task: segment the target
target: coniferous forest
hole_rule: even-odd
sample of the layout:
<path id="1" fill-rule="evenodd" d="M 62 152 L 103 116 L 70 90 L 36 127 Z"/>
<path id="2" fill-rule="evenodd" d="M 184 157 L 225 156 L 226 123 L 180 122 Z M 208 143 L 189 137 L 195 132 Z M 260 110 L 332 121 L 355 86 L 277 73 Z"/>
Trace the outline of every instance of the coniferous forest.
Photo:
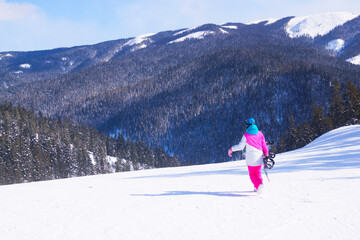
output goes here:
<path id="1" fill-rule="evenodd" d="M 360 124 L 360 92 L 352 82 L 348 82 L 345 86 L 341 87 L 339 82 L 335 81 L 331 89 L 331 93 L 330 108 L 327 115 L 324 111 L 323 107 L 313 103 L 310 121 L 305 121 L 300 124 L 295 124 L 294 116 L 290 113 L 289 120 L 289 127 L 280 138 L 277 144 L 276 149 L 277 152 L 281 152 L 288 151 L 300 148 L 308 144 L 315 139 L 325 133 L 331 130 L 342 126 L 356 124 Z"/>
<path id="2" fill-rule="evenodd" d="M 122 136 L 110 137 L 100 133 L 94 129 L 79 125 L 69 120 L 55 119 L 49 118 L 32 110 L 26 110 L 21 107 L 5 103 L 0 106 L 0 184 L 7 184 L 29 182 L 108 173 L 158 167 L 179 166 L 179 159 L 170 156 L 160 149 L 151 149 L 143 144 L 125 140 Z"/>

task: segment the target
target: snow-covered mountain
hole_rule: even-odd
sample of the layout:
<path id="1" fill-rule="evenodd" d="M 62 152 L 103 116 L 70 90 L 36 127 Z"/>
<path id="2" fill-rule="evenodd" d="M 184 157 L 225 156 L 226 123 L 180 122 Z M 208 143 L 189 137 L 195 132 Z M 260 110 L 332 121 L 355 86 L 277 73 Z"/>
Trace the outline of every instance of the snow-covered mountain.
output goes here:
<path id="1" fill-rule="evenodd" d="M 285 26 L 285 31 L 290 38 L 306 37 L 312 39 L 334 54 L 343 58 L 349 62 L 354 64 L 359 65 L 358 56 L 360 49 L 351 46 L 355 42 L 357 46 L 360 42 L 355 37 L 360 34 L 359 19 L 359 15 L 357 14 L 345 12 L 331 12 L 329 13 L 319 14 L 307 16 L 295 17 L 290 19 Z M 270 25 L 280 20 L 272 18 L 253 22 L 249 24 L 265 23 L 265 25 Z"/>
<path id="2" fill-rule="evenodd" d="M 109 61 L 117 56 L 147 48 L 167 44 L 182 43 L 186 40 L 191 41 L 201 40 L 206 41 L 207 38 L 222 38 L 231 36 L 242 33 L 250 29 L 253 31 L 264 31 L 258 26 L 263 26 L 270 29 L 276 27 L 279 32 L 285 32 L 289 38 L 296 38 L 305 36 L 320 42 L 323 47 L 332 51 L 337 55 L 341 55 L 342 52 L 346 52 L 344 59 L 356 64 L 358 62 L 349 60 L 360 54 L 360 49 L 355 48 L 351 45 L 354 41 L 359 45 L 359 40 L 354 38 L 360 31 L 359 15 L 345 12 L 335 12 L 299 17 L 289 17 L 281 19 L 276 19 L 272 18 L 245 24 L 239 23 L 229 23 L 221 25 L 211 24 L 206 24 L 201 26 L 157 33 L 145 34 L 140 36 L 101 43 L 96 45 L 31 52 L 6 52 L 0 53 L 0 69 L 19 78 L 40 77 L 52 77 L 64 74 L 97 64 Z M 274 25 L 281 22 L 282 24 Z"/>
<path id="3" fill-rule="evenodd" d="M 336 27 L 342 25 L 346 22 L 351 20 L 357 17 L 358 15 L 350 13 L 344 12 L 337 12 L 333 13 L 328 13 L 309 16 L 295 17 L 290 20 L 286 26 L 286 31 L 291 38 L 304 36 L 308 36 L 314 38 L 318 36 L 322 36 L 328 33 Z"/>
<path id="4" fill-rule="evenodd" d="M 360 234 L 359 221 L 360 207 L 358 203 L 358 189 L 360 189 L 360 125 L 344 127 L 328 132 L 304 148 L 281 154 L 276 157 L 276 165 L 270 172 L 270 183 L 265 179 L 265 191 L 261 196 L 253 192 L 244 161 L 238 161 L 218 164 L 173 168 L 157 169 L 61 180 L 4 186 L 0 186 L 0 236 L 4 239 L 25 240 L 29 239 L 46 240 L 75 239 L 79 240 L 122 239 L 154 239 L 158 240 L 179 239 L 245 239 L 249 240 L 266 239 L 293 239 L 297 240 L 310 239 L 357 239 Z"/>
<path id="5" fill-rule="evenodd" d="M 304 17 L 295 18 L 291 19 L 287 25 L 286 30 L 290 37 L 299 37 L 306 36 L 311 38 L 315 44 L 319 44 L 336 56 L 340 58 L 348 61 L 354 64 L 358 64 L 357 62 L 350 59 L 360 54 L 359 40 L 360 38 L 360 15 L 343 12 L 339 12 L 337 13 L 330 13 Z"/>

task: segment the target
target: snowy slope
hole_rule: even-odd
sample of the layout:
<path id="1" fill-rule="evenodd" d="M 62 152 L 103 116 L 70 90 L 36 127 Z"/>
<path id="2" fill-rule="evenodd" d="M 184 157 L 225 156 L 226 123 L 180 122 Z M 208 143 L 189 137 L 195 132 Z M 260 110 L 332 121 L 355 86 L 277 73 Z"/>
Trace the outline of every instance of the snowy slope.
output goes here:
<path id="1" fill-rule="evenodd" d="M 344 40 L 340 39 L 337 39 L 330 41 L 326 47 L 326 49 L 331 50 L 334 52 L 338 52 L 342 50 L 344 46 L 345 42 Z"/>
<path id="2" fill-rule="evenodd" d="M 351 63 L 356 65 L 360 65 L 360 55 L 358 55 L 352 58 L 346 60 Z"/>
<path id="3" fill-rule="evenodd" d="M 350 13 L 344 12 L 335 12 L 333 13 L 329 13 L 313 15 L 312 16 L 296 17 L 292 18 L 288 23 L 286 27 L 286 31 L 291 38 L 293 38 L 307 35 L 312 38 L 318 36 L 322 36 L 328 33 L 336 27 L 342 25 L 346 22 L 351 20 L 358 16 L 358 15 Z"/>
<path id="4" fill-rule="evenodd" d="M 280 19 L 276 18 L 270 18 L 268 19 L 264 19 L 255 21 L 248 23 L 247 24 L 247 25 L 258 24 L 262 22 L 266 22 L 265 25 L 269 25 L 273 23 L 274 23 Z"/>
<path id="5" fill-rule="evenodd" d="M 197 166 L 147 170 L 106 175 L 5 186 L 0 186 L 0 239 L 14 240 L 31 239 L 41 240 L 64 239 L 88 240 L 103 239 L 152 239 L 156 240 L 181 239 L 248 239 L 358 239 L 360 232 L 360 207 L 359 203 L 360 185 L 360 125 L 339 128 L 324 135 L 302 149 L 277 155 L 275 168 L 270 171 L 271 182 L 265 182 L 265 192 L 261 196 L 254 193 L 243 161 Z"/>
<path id="6" fill-rule="evenodd" d="M 185 36 L 169 42 L 169 44 L 175 43 L 182 42 L 188 39 L 203 39 L 205 36 L 215 34 L 215 32 L 213 31 L 200 31 L 198 32 L 192 33 Z"/>

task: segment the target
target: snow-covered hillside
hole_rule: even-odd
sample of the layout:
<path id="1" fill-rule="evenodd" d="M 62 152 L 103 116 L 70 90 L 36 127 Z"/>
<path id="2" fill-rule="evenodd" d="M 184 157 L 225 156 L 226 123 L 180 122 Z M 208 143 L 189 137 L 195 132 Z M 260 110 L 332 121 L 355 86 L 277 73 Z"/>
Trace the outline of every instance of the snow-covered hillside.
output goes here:
<path id="1" fill-rule="evenodd" d="M 351 63 L 356 65 L 360 65 L 360 55 L 358 55 L 352 58 L 346 60 Z"/>
<path id="2" fill-rule="evenodd" d="M 326 49 L 331 50 L 335 52 L 338 52 L 342 50 L 340 49 L 343 49 L 345 42 L 344 40 L 340 39 L 336 39 L 334 40 L 329 42 L 327 46 L 326 45 Z"/>
<path id="3" fill-rule="evenodd" d="M 174 43 L 182 42 L 188 39 L 202 39 L 207 35 L 215 34 L 215 32 L 211 31 L 200 31 L 198 32 L 192 33 L 183 37 L 177 39 L 173 41 L 169 42 L 169 44 Z"/>
<path id="4" fill-rule="evenodd" d="M 333 13 L 329 13 L 300 17 L 295 17 L 290 20 L 286 26 L 286 30 L 290 37 L 295 38 L 293 37 L 308 36 L 313 38 L 319 35 L 322 36 L 328 33 L 336 27 L 342 25 L 346 22 L 351 20 L 358 16 L 358 15 L 350 13 L 344 12 L 335 12 Z"/>
<path id="5" fill-rule="evenodd" d="M 254 21 L 246 24 L 249 24 L 247 25 L 258 24 L 263 22 L 266 24 L 264 25 L 269 25 L 273 23 L 274 23 L 280 19 L 276 18 L 268 18 L 270 19 L 265 19 Z"/>
<path id="6" fill-rule="evenodd" d="M 270 171 L 270 183 L 265 180 L 265 191 L 261 196 L 253 192 L 244 161 L 197 166 L 148 170 L 34 183 L 4 186 L 0 186 L 0 235 L 2 239 L 13 240 L 32 239 L 41 240 L 60 239 L 92 240 L 99 239 L 165 239 L 248 239 L 358 239 L 360 232 L 360 207 L 359 203 L 360 175 L 360 125 L 339 128 L 322 136 L 304 148 L 277 155 L 275 168 Z"/>

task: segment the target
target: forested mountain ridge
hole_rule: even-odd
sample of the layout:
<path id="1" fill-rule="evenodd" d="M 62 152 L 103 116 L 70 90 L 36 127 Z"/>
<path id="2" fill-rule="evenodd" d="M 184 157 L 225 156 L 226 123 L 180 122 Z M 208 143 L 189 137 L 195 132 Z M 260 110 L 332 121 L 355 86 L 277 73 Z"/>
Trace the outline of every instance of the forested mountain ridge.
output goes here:
<path id="1" fill-rule="evenodd" d="M 285 29 L 292 18 L 285 18 L 271 23 L 264 21 L 254 24 L 229 23 L 223 25 L 207 24 L 200 27 L 145 35 L 135 38 L 63 50 L 70 51 L 100 46 L 104 49 L 112 49 L 104 55 L 112 57 L 102 58 L 93 57 L 91 61 L 85 57 L 83 62 L 72 64 L 62 75 L 59 70 L 50 77 L 42 73 L 34 73 L 31 63 L 22 63 L 23 73 L 15 73 L 8 70 L 10 65 L 1 65 L 5 58 L 0 63 L 3 74 L 1 78 L 1 98 L 42 111 L 45 115 L 67 117 L 97 128 L 106 132 L 117 132 L 152 146 L 162 146 L 168 151 L 191 163 L 201 163 L 227 160 L 224 153 L 229 146 L 238 142 L 243 130 L 243 121 L 248 117 L 255 117 L 267 137 L 276 140 L 289 125 L 288 119 L 291 112 L 298 123 L 309 120 L 312 104 L 317 103 L 328 110 L 332 82 L 337 81 L 344 86 L 349 80 L 360 86 L 360 67 L 345 61 L 341 56 L 341 51 L 352 51 L 356 57 L 356 35 L 350 33 L 358 23 L 359 17 L 346 17 L 341 24 L 325 35 L 319 35 L 314 38 L 305 35 L 291 39 Z M 337 33 L 335 40 L 344 37 L 346 43 L 336 55 L 332 49 L 327 48 L 328 42 L 325 38 L 341 27 L 345 26 L 344 33 Z M 72 61 L 65 56 L 60 61 Z M 30 74 L 33 78 L 26 77 L 26 70 Z"/>
<path id="2" fill-rule="evenodd" d="M 32 111 L 28 111 L 21 107 L 15 107 L 8 103 L 0 105 L 0 185 L 7 184 L 28 182 L 91 175 L 158 167 L 176 166 L 180 165 L 179 159 L 170 156 L 160 149 L 151 149 L 143 144 L 126 141 L 121 135 L 114 138 L 101 134 L 96 130 L 72 122 L 68 120 L 52 119 Z"/>
<path id="3" fill-rule="evenodd" d="M 349 59 L 360 54 L 360 50 L 354 47 L 359 37 L 360 31 L 359 29 L 360 17 L 353 14 L 345 13 L 339 13 L 326 14 L 304 17 L 288 17 L 281 19 L 269 21 L 265 20 L 254 23 L 247 24 L 239 23 L 227 23 L 222 25 L 208 24 L 193 28 L 162 32 L 154 34 L 146 34 L 133 38 L 114 40 L 93 45 L 72 47 L 73 48 L 61 48 L 49 50 L 26 52 L 6 52 L 0 53 L 0 71 L 1 81 L 0 88 L 6 88 L 27 81 L 31 81 L 41 79 L 52 79 L 64 74 L 75 72 L 84 68 L 109 61 L 122 55 L 135 52 L 138 50 L 151 47 L 179 43 L 191 39 L 205 39 L 211 36 L 245 34 L 249 31 L 254 32 L 266 31 L 266 34 L 271 34 L 278 38 L 294 36 L 299 37 L 308 37 L 315 43 L 325 48 L 334 40 L 344 40 L 343 47 L 340 52 L 343 57 Z M 330 25 L 330 27 L 324 27 L 312 26 L 316 24 L 322 26 Z M 323 28 L 330 30 L 325 35 Z M 290 22 L 295 21 L 296 25 Z"/>

